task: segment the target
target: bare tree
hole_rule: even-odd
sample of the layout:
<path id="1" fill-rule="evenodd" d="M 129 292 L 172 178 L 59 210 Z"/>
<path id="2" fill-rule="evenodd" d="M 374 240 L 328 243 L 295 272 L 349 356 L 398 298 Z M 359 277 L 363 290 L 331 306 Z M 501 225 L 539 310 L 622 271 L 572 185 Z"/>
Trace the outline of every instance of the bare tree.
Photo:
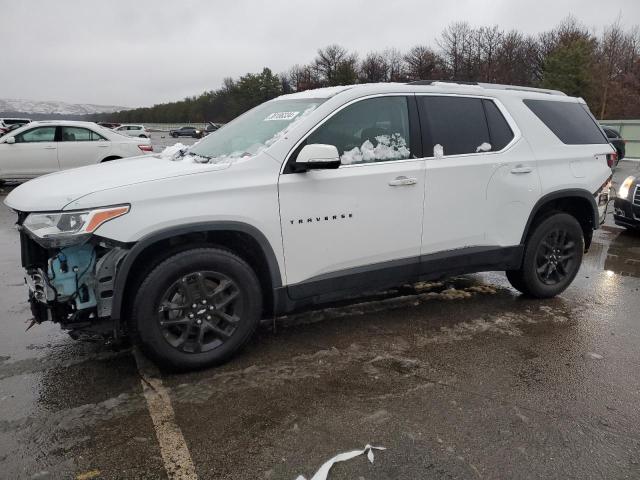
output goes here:
<path id="1" fill-rule="evenodd" d="M 308 65 L 294 65 L 290 70 L 288 74 L 289 83 L 292 89 L 296 91 L 303 91 L 321 86 L 321 83 L 313 67 Z"/>
<path id="2" fill-rule="evenodd" d="M 441 70 L 439 67 L 442 62 L 435 52 L 428 47 L 421 45 L 417 45 L 410 49 L 410 51 L 404 56 L 404 60 L 406 68 L 406 73 L 409 80 L 433 79 L 437 72 Z"/>
<path id="3" fill-rule="evenodd" d="M 470 26 L 467 22 L 455 22 L 445 28 L 437 42 L 451 79 L 460 79 L 463 72 L 465 61 L 471 56 L 472 30 Z"/>
<path id="4" fill-rule="evenodd" d="M 621 80 L 633 67 L 634 61 L 638 56 L 638 39 L 637 30 L 628 34 L 624 31 L 620 23 L 622 18 L 618 17 L 616 21 L 605 29 L 599 43 L 598 56 L 601 81 L 600 90 L 602 95 L 600 103 L 599 116 L 601 119 L 605 117 L 610 89 L 613 85 Z"/>
<path id="5" fill-rule="evenodd" d="M 376 52 L 370 52 L 365 56 L 360 65 L 360 73 L 359 77 L 361 82 L 363 83 L 384 82 L 389 80 L 389 72 L 390 68 L 386 58 L 383 54 Z"/>
<path id="6" fill-rule="evenodd" d="M 319 76 L 323 82 L 328 85 L 337 85 L 343 83 L 349 83 L 348 80 L 355 80 L 357 76 L 357 56 L 348 52 L 345 48 L 336 44 L 334 44 L 318 50 L 316 58 L 313 64 Z"/>
<path id="7" fill-rule="evenodd" d="M 389 67 L 388 81 L 393 82 L 402 82 L 406 81 L 406 74 L 404 66 L 404 60 L 403 55 L 398 49 L 394 48 L 390 48 L 385 50 L 382 54 L 384 58 Z"/>

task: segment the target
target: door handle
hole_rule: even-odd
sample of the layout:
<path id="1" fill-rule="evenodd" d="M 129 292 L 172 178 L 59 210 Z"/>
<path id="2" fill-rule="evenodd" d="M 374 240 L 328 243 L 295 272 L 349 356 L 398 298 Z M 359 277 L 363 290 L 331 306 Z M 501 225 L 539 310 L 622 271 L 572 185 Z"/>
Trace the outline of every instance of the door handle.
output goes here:
<path id="1" fill-rule="evenodd" d="M 45 146 L 44 149 L 56 149 L 56 146 Z"/>
<path id="2" fill-rule="evenodd" d="M 523 165 L 517 165 L 517 166 L 511 169 L 511 173 L 516 174 L 522 174 L 531 173 L 533 170 L 533 168 L 529 166 Z"/>
<path id="3" fill-rule="evenodd" d="M 108 144 L 98 144 L 97 146 L 101 148 L 105 148 L 109 146 Z"/>
<path id="4" fill-rule="evenodd" d="M 391 186 L 405 186 L 414 185 L 417 183 L 417 179 L 412 177 L 400 176 L 399 176 L 394 179 L 388 182 L 390 183 L 387 183 Z"/>

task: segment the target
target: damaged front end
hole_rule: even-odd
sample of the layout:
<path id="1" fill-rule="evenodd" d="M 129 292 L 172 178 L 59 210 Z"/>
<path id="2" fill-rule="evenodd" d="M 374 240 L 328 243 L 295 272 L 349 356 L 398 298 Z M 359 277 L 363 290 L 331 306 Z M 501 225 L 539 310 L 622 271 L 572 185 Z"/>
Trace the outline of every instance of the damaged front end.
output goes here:
<path id="1" fill-rule="evenodd" d="M 110 341 L 120 336 L 111 319 L 111 314 L 114 291 L 114 283 L 118 267 L 128 252 L 128 246 L 93 235 L 94 231 L 106 221 L 128 212 L 129 206 L 77 212 L 33 214 L 19 213 L 17 227 L 20 232 L 22 265 L 25 270 L 25 281 L 29 290 L 29 301 L 33 317 L 32 324 L 49 320 L 60 324 L 73 338 Z"/>

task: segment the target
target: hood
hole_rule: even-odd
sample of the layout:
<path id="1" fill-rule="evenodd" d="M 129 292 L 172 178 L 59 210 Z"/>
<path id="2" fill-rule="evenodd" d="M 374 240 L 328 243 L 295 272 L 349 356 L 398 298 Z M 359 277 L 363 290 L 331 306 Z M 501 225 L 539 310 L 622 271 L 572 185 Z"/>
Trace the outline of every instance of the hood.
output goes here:
<path id="1" fill-rule="evenodd" d="M 145 155 L 145 156 L 116 160 L 104 163 L 62 171 L 36 178 L 17 187 L 7 197 L 4 203 L 12 209 L 25 212 L 62 210 L 66 205 L 86 195 L 104 190 L 146 182 L 228 168 L 231 163 L 207 164 L 194 163 L 187 160 L 173 161 L 168 158 L 157 155 Z"/>

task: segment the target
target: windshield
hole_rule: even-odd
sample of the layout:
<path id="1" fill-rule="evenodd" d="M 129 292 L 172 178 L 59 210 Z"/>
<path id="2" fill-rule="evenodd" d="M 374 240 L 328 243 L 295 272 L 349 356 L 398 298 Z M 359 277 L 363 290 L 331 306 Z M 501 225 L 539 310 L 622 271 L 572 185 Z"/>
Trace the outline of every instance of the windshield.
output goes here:
<path id="1" fill-rule="evenodd" d="M 231 122 L 216 130 L 189 150 L 190 154 L 209 159 L 235 158 L 257 154 L 280 138 L 289 127 L 312 112 L 322 103 L 325 99 L 298 99 L 294 100 L 277 100 L 264 103 L 247 112 Z"/>

